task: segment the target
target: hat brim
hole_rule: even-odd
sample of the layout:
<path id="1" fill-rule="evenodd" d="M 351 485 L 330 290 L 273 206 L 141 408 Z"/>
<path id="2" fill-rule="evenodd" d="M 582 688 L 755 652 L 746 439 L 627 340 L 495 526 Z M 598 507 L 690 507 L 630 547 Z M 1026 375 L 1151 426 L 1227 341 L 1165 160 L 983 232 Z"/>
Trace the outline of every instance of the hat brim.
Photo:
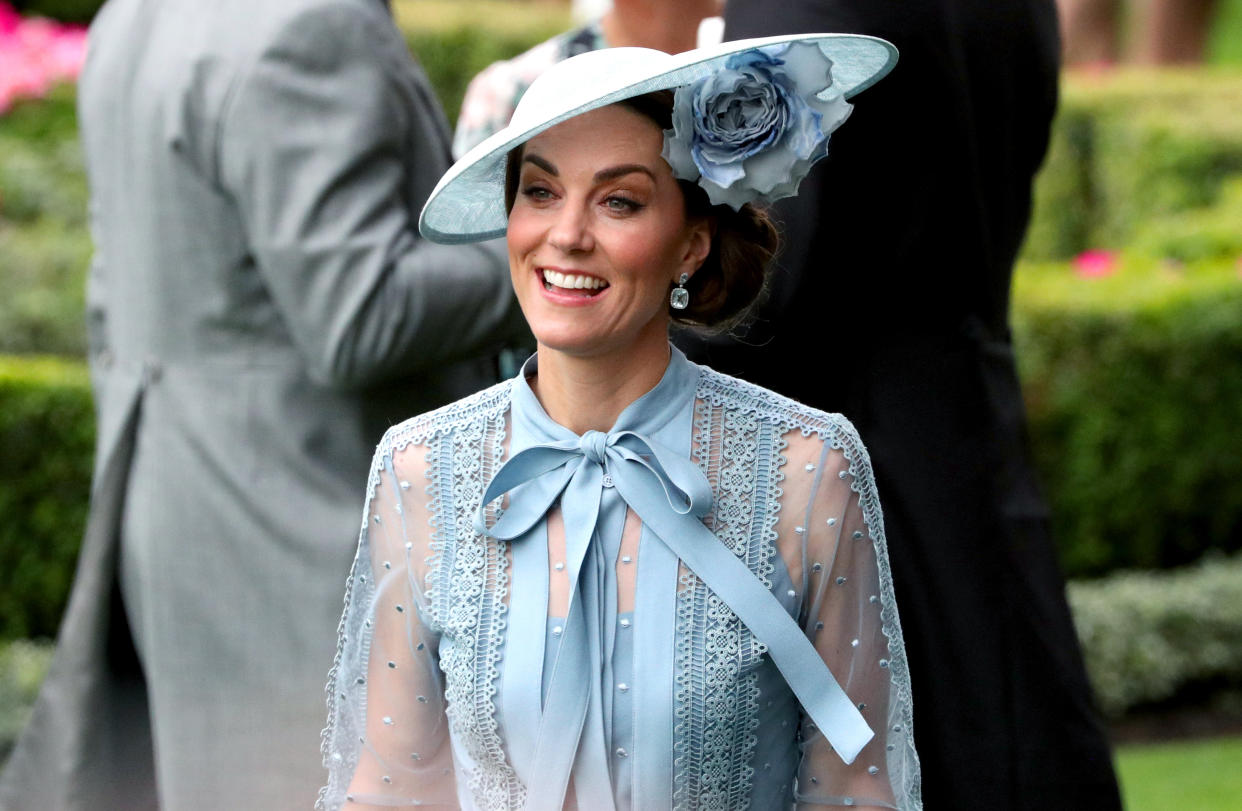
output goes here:
<path id="1" fill-rule="evenodd" d="M 503 236 L 508 221 L 504 203 L 505 164 L 508 152 L 534 136 L 570 118 L 636 96 L 689 84 L 719 69 L 730 56 L 759 47 L 794 42 L 817 43 L 832 62 L 832 86 L 848 98 L 870 87 L 891 70 L 899 57 L 895 46 L 880 38 L 848 34 L 799 34 L 731 41 L 675 55 L 645 49 L 621 48 L 591 52 L 565 61 L 552 69 L 582 59 L 601 64 L 606 60 L 618 65 L 579 92 L 539 93 L 540 83 L 532 85 L 510 124 L 473 148 L 448 170 L 431 193 L 420 215 L 419 232 L 430 241 L 445 244 L 476 242 Z"/>

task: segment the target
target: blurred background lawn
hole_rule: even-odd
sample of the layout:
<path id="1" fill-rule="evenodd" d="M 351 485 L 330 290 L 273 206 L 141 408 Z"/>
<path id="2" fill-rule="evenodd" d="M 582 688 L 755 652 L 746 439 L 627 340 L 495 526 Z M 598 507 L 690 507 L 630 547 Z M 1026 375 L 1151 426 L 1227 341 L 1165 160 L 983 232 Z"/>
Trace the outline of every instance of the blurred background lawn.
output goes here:
<path id="1" fill-rule="evenodd" d="M 1242 809 L 1242 592 L 1242 335 L 1242 0 L 1221 0 L 1203 68 L 1067 75 L 1048 159 L 1038 181 L 1034 216 L 1014 285 L 1015 332 L 1037 462 L 1052 506 L 1061 564 L 1070 579 L 1069 596 L 1101 705 L 1123 741 L 1117 757 L 1129 809 Z M 86 192 L 69 85 L 41 100 L 22 102 L 0 118 L 0 573 L 0 761 L 22 723 L 44 670 L 71 578 L 86 505 L 93 438 L 93 414 L 84 366 L 83 279 L 91 248 L 85 222 Z M 569 26 L 569 5 L 559 0 L 394 0 L 392 10 L 453 120 L 469 77 L 492 61 L 511 56 Z M 38 0 L 24 4 L 62 19 L 88 19 L 98 0 Z M 1197 740 L 1139 741 L 1186 734 Z M 1206 723 L 1163 722 L 1193 715 Z"/>

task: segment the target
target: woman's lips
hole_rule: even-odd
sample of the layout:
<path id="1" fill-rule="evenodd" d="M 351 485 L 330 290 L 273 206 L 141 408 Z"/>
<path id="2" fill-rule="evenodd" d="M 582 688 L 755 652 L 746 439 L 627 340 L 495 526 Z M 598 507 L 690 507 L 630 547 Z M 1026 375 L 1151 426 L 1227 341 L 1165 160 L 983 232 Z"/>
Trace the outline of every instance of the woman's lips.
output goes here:
<path id="1" fill-rule="evenodd" d="M 544 297 L 559 303 L 583 304 L 595 301 L 609 289 L 609 284 L 600 277 L 574 271 L 551 268 L 538 268 L 537 272 Z"/>

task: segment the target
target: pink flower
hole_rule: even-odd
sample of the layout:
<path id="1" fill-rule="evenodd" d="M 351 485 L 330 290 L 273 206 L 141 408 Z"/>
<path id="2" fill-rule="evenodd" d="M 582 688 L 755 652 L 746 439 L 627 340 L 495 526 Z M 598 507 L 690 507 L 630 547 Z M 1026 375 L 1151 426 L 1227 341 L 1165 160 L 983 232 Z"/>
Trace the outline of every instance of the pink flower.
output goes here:
<path id="1" fill-rule="evenodd" d="M 15 32 L 21 23 L 21 17 L 15 10 L 10 3 L 0 0 L 0 37 Z"/>
<path id="2" fill-rule="evenodd" d="M 1099 278 L 1111 275 L 1116 271 L 1117 257 L 1116 252 L 1104 250 L 1087 250 L 1074 257 L 1071 263 L 1074 273 L 1081 278 Z"/>
<path id="3" fill-rule="evenodd" d="M 76 80 L 80 73 L 86 56 L 87 32 L 85 28 L 78 26 L 63 26 L 57 33 L 45 56 L 49 71 L 58 79 Z"/>
<path id="4" fill-rule="evenodd" d="M 42 18 L 23 19 L 8 2 L 0 0 L 0 113 L 4 112 L 17 100 L 44 96 L 56 81 L 77 79 L 86 54 L 86 30 L 80 26 L 67 26 Z"/>

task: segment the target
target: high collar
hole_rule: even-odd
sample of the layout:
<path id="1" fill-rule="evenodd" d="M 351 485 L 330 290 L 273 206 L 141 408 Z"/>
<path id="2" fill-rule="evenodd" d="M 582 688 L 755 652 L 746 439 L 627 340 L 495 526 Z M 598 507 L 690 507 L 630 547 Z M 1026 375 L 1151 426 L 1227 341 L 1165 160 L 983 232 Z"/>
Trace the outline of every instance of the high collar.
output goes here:
<path id="1" fill-rule="evenodd" d="M 670 356 L 668 364 L 659 382 L 650 390 L 623 409 L 608 433 L 624 430 L 647 434 L 655 433 L 675 417 L 696 388 L 700 371 L 679 349 L 670 345 Z M 533 444 L 574 439 L 580 435 L 551 419 L 530 386 L 529 379 L 537 374 L 537 355 L 532 355 L 523 365 L 514 383 L 512 410 L 514 424 L 513 445 L 510 452 L 514 454 Z"/>

